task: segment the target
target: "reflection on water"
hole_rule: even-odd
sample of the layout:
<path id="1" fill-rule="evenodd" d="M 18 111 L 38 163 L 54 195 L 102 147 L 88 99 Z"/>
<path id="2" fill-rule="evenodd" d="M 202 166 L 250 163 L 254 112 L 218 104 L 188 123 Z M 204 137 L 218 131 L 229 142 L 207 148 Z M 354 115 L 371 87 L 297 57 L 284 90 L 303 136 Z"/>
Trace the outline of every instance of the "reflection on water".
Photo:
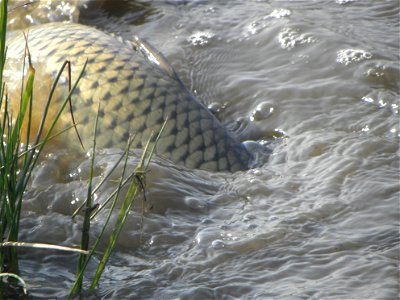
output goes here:
<path id="1" fill-rule="evenodd" d="M 257 139 L 275 143 L 273 153 L 265 165 L 245 172 L 214 174 L 196 170 L 184 170 L 159 158 L 152 164 L 149 176 L 147 197 L 154 207 L 145 214 L 141 233 L 140 203 L 129 217 L 128 223 L 98 291 L 97 297 L 172 299 L 264 298 L 395 299 L 399 291 L 399 161 L 398 156 L 399 136 L 399 1 L 238 1 L 122 1 L 112 5 L 105 0 L 95 17 L 81 15 L 81 20 L 128 38 L 134 34 L 143 37 L 163 52 L 190 89 L 207 104 L 218 108 L 218 117 L 232 127 L 237 121 L 242 139 Z M 58 151 L 48 156 L 37 170 L 26 198 L 21 240 L 71 245 L 79 242 L 80 220 L 71 221 L 70 215 L 86 194 L 87 168 L 90 162 L 86 157 L 68 159 L 69 153 Z M 63 297 L 68 293 L 75 271 L 71 263 L 76 257 L 58 253 L 24 252 L 21 269 L 33 295 L 46 297 L 55 296 Z M 96 164 L 98 182 L 119 156 L 119 150 L 110 149 L 99 153 Z M 99 202 L 116 184 L 111 180 L 97 196 Z M 93 226 L 93 236 L 98 233 L 104 217 L 98 215 Z M 35 15 L 32 9 L 29 17 L 39 23 L 51 20 Z M 134 154 L 128 162 L 133 166 L 138 162 Z"/>

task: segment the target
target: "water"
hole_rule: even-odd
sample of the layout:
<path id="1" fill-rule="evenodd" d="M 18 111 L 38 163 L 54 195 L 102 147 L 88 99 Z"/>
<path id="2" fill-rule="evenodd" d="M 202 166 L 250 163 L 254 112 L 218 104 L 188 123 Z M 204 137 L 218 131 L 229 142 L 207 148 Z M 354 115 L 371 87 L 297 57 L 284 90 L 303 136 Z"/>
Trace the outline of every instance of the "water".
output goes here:
<path id="1" fill-rule="evenodd" d="M 273 153 L 263 166 L 245 172 L 216 174 L 195 170 L 185 170 L 160 159 L 154 160 L 148 179 L 147 205 L 141 234 L 140 204 L 130 215 L 124 231 L 95 296 L 104 298 L 177 299 L 397 299 L 399 292 L 399 76 L 399 1 L 177 1 L 105 2 L 101 9 L 80 14 L 80 21 L 126 37 L 136 34 L 146 39 L 165 55 L 191 90 L 203 101 L 214 108 L 221 119 L 244 139 L 272 142 Z M 71 221 L 70 215 L 86 195 L 86 182 L 90 160 L 86 157 L 71 158 L 71 153 L 58 149 L 49 154 L 37 169 L 26 196 L 20 240 L 71 245 L 80 243 L 81 218 Z M 65 297 L 74 281 L 76 255 L 36 250 L 22 253 L 21 271 L 34 297 Z M 46 8 L 25 9 L 27 22 L 45 22 L 51 19 L 77 19 L 76 11 L 53 8 L 54 15 L 45 14 Z M 109 149 L 98 153 L 95 180 L 99 181 L 118 158 L 119 150 Z M 97 200 L 103 200 L 116 183 L 112 181 L 97 194 Z M 93 224 L 93 237 L 99 232 L 104 216 L 100 215 Z M 137 164 L 137 156 L 131 156 L 129 165 Z"/>

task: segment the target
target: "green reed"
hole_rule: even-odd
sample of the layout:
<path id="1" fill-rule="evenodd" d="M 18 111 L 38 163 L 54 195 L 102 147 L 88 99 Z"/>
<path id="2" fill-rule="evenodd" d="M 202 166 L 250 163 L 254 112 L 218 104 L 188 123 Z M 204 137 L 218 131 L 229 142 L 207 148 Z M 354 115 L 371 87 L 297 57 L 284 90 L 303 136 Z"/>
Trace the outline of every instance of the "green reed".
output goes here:
<path id="1" fill-rule="evenodd" d="M 75 217 L 82 209 L 83 215 L 82 235 L 80 249 L 69 247 L 39 243 L 22 242 L 18 240 L 20 219 L 24 194 L 33 170 L 49 140 L 67 130 L 75 128 L 80 143 L 82 144 L 71 112 L 72 125 L 58 133 L 54 133 L 55 126 L 66 106 L 71 100 L 71 96 L 84 73 L 86 63 L 73 87 L 69 86 L 69 93 L 60 107 L 47 132 L 44 132 L 44 126 L 55 89 L 63 72 L 70 66 L 69 62 L 65 62 L 56 77 L 49 94 L 36 136 L 32 139 L 29 132 L 32 123 L 33 97 L 33 88 L 35 81 L 35 69 L 30 60 L 29 47 L 27 42 L 28 71 L 22 84 L 22 94 L 20 99 L 9 99 L 6 90 L 6 85 L 3 81 L 3 72 L 6 60 L 6 48 L 7 0 L 2 0 L 0 4 L 0 106 L 1 110 L 0 115 L 0 233 L 1 237 L 0 250 L 0 299 L 6 298 L 9 294 L 18 292 L 9 290 L 12 282 L 18 282 L 23 294 L 27 294 L 25 281 L 19 276 L 19 267 L 17 251 L 18 247 L 38 248 L 62 251 L 79 252 L 80 256 L 77 263 L 77 277 L 70 293 L 69 298 L 82 294 L 83 277 L 87 266 L 92 259 L 94 254 L 98 254 L 97 248 L 104 235 L 119 198 L 122 202 L 112 233 L 90 284 L 89 293 L 92 293 L 98 284 L 102 273 L 115 247 L 119 236 L 136 197 L 140 192 L 144 192 L 146 172 L 158 141 L 164 128 L 164 124 L 152 145 L 153 135 L 148 140 L 139 163 L 135 170 L 128 172 L 127 167 L 128 157 L 131 145 L 135 137 L 130 137 L 127 143 L 126 149 L 110 171 L 98 185 L 93 188 L 92 184 L 95 159 L 98 114 L 94 126 L 94 133 L 93 146 L 91 154 L 91 166 L 86 199 L 82 205 L 71 217 Z M 123 173 L 117 187 L 107 198 L 103 203 L 93 205 L 94 193 L 102 186 L 123 160 Z M 109 211 L 99 235 L 92 244 L 89 239 L 90 227 L 90 221 L 105 207 L 109 207 Z M 20 108 L 16 113 L 15 120 L 10 105 L 11 101 L 20 101 Z M 23 136 L 21 131 L 24 120 L 27 125 L 27 135 Z M 123 186 L 128 186 L 128 191 L 124 196 L 120 197 Z M 4 286 L 4 278 L 9 280 Z"/>
<path id="2" fill-rule="evenodd" d="M 166 120 L 159 132 L 159 133 L 151 147 L 150 146 L 153 137 L 153 133 L 149 138 L 139 162 L 138 166 L 130 173 L 126 177 L 128 159 L 130 148 L 135 136 L 129 138 L 124 152 L 105 178 L 108 178 L 125 157 L 122 173 L 117 187 L 104 202 L 93 206 L 91 201 L 95 191 L 106 181 L 104 179 L 93 191 L 91 185 L 93 172 L 90 173 L 87 198 L 83 205 L 72 215 L 74 216 L 82 209 L 84 209 L 84 229 L 82 233 L 82 249 L 88 245 L 89 235 L 90 220 L 102 210 L 112 201 L 106 218 L 99 234 L 90 250 L 89 255 L 81 254 L 77 272 L 77 278 L 71 291 L 69 297 L 70 298 L 77 294 L 82 292 L 83 275 L 88 264 L 91 260 L 100 242 L 103 238 L 105 232 L 109 225 L 110 219 L 114 211 L 123 187 L 128 185 L 128 190 L 124 197 L 121 198 L 122 204 L 112 232 L 93 278 L 90 284 L 89 293 L 93 293 L 98 284 L 105 267 L 111 255 L 115 248 L 116 243 L 125 223 L 132 206 L 139 192 L 145 193 L 145 183 L 146 175 L 150 161 L 154 153 L 157 144 L 165 127 Z M 91 170 L 93 170 L 95 150 L 92 150 L 92 157 Z M 93 149 L 95 149 L 96 142 L 96 138 L 93 139 Z M 96 121 L 95 132 L 97 124 Z"/>
<path id="3" fill-rule="evenodd" d="M 55 125 L 68 102 L 82 75 L 83 70 L 57 113 L 56 117 L 52 120 L 48 131 L 44 133 L 44 126 L 55 89 L 63 72 L 69 63 L 65 62 L 57 75 L 49 95 L 37 134 L 34 138 L 34 142 L 30 142 L 31 138 L 29 134 L 32 122 L 33 100 L 33 87 L 35 79 L 35 69 L 32 65 L 28 48 L 27 47 L 28 70 L 23 83 L 20 99 L 9 99 L 6 85 L 3 81 L 3 72 L 6 60 L 6 30 L 8 1 L 2 0 L 0 4 L 0 101 L 1 112 L 0 117 L 0 234 L 1 238 L 0 255 L 0 299 L 4 296 L 4 278 L 11 280 L 16 279 L 24 286 L 24 282 L 19 276 L 19 267 L 17 251 L 19 228 L 23 197 L 32 172 L 40 157 L 44 147 L 51 138 L 60 133 L 53 135 Z M 19 108 L 18 112 L 12 112 L 10 101 L 19 101 Z M 26 121 L 28 135 L 22 135 L 22 126 Z"/>

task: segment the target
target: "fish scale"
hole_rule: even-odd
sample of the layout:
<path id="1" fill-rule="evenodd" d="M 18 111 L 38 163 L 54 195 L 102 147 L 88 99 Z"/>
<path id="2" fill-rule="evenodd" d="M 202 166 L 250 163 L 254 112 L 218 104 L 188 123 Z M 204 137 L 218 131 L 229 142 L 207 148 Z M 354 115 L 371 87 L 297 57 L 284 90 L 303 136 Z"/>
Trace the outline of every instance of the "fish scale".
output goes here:
<path id="1" fill-rule="evenodd" d="M 189 168 L 197 168 L 212 171 L 234 171 L 247 169 L 250 156 L 246 149 L 215 117 L 207 108 L 188 91 L 161 55 L 144 42 L 137 39 L 134 43 L 121 41 L 94 28 L 76 24 L 52 23 L 29 28 L 28 39 L 29 48 L 34 64 L 41 63 L 36 69 L 36 83 L 46 76 L 55 77 L 64 60 L 70 60 L 72 67 L 72 82 L 76 79 L 86 60 L 88 64 L 81 80 L 72 97 L 72 105 L 79 132 L 86 148 L 91 146 L 93 138 L 93 126 L 100 101 L 100 107 L 97 142 L 97 147 L 125 147 L 129 134 L 137 134 L 133 144 L 133 148 L 143 148 L 149 137 L 151 132 L 159 132 L 164 121 L 168 120 L 157 147 L 157 154 Z M 8 41 L 8 62 L 6 68 L 20 71 L 25 44 L 24 36 L 20 33 Z M 57 87 L 59 102 L 68 94 L 66 83 L 62 87 Z M 76 135 L 73 130 L 68 130 L 63 137 L 64 141 L 76 141 Z M 61 118 L 61 122 L 65 127 L 71 124 L 69 113 L 65 112 Z M 35 92 L 34 100 L 39 95 L 48 95 L 48 91 L 43 87 Z M 5 78 L 13 83 L 16 91 L 19 87 L 19 78 Z M 41 103 L 34 103 L 34 107 L 40 109 Z M 138 47 L 146 51 L 138 51 Z M 79 143 L 71 142 L 72 146 Z"/>

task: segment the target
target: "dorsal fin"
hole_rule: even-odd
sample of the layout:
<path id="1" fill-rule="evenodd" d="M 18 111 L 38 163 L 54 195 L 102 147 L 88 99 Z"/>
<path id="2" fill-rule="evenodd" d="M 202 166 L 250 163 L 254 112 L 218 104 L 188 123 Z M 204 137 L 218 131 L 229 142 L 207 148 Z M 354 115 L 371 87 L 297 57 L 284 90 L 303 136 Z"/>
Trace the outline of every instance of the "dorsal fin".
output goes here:
<path id="1" fill-rule="evenodd" d="M 157 68 L 166 75 L 177 81 L 183 85 L 182 81 L 177 74 L 174 69 L 163 55 L 146 41 L 138 36 L 134 36 L 131 42 L 132 45 L 135 49 L 138 52 L 150 63 Z"/>

